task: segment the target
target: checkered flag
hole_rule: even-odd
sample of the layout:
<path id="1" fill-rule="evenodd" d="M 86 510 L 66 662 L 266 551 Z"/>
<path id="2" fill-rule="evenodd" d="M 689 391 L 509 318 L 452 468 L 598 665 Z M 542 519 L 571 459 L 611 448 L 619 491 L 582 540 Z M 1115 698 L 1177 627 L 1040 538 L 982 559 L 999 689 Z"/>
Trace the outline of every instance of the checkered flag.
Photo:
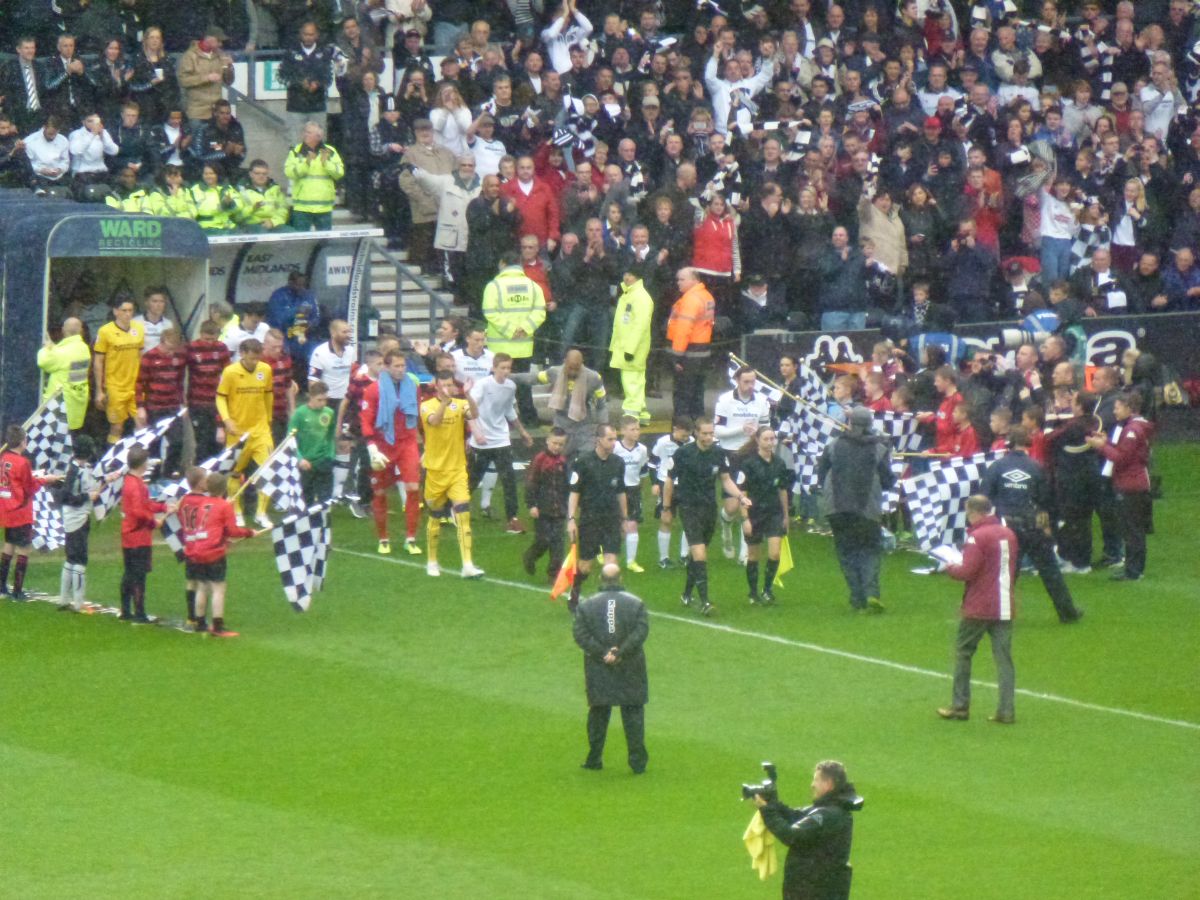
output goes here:
<path id="1" fill-rule="evenodd" d="M 93 473 L 97 479 L 105 482 L 98 499 L 92 507 L 97 520 L 102 520 L 117 504 L 120 499 L 123 480 L 119 478 L 110 482 L 104 481 L 109 474 L 123 472 L 127 467 L 128 454 L 136 445 L 148 449 L 158 442 L 181 414 L 177 413 L 139 430 L 115 443 L 94 466 Z"/>
<path id="2" fill-rule="evenodd" d="M 303 497 L 299 466 L 299 458 L 296 448 L 295 435 L 289 435 L 267 462 L 255 474 L 254 481 L 258 490 L 269 498 L 276 508 L 285 514 L 300 514 L 309 509 Z"/>
<path id="3" fill-rule="evenodd" d="M 780 431 L 791 432 L 793 444 L 793 450 L 797 463 L 796 482 L 803 491 L 811 493 L 818 487 L 817 466 L 819 460 L 832 438 L 845 429 L 834 419 L 821 414 L 811 406 L 800 404 L 794 414 Z"/>
<path id="4" fill-rule="evenodd" d="M 283 520 L 271 530 L 277 565 L 286 598 L 297 612 L 308 611 L 314 594 L 322 588 L 326 570 L 328 548 L 331 541 L 331 533 L 329 511 L 332 501 L 325 501 Z"/>
<path id="5" fill-rule="evenodd" d="M 893 513 L 898 509 L 901 501 L 901 492 L 900 488 L 904 473 L 908 467 L 905 459 L 893 456 L 890 461 L 890 467 L 895 480 L 893 487 L 884 491 L 882 497 L 882 511 L 886 513 Z"/>
<path id="6" fill-rule="evenodd" d="M 965 500 L 978 490 L 986 467 L 1003 453 L 988 452 L 963 459 L 959 458 L 933 462 L 928 472 L 906 479 L 902 483 L 903 500 L 911 512 L 914 532 L 918 545 L 925 551 L 944 545 L 958 546 L 965 542 L 967 529 Z"/>
<path id="7" fill-rule="evenodd" d="M 34 469 L 57 474 L 65 473 L 72 456 L 72 441 L 69 430 L 64 397 L 60 394 L 51 399 L 26 425 L 26 431 L 28 444 L 27 451 L 32 460 Z"/>
<path id="8" fill-rule="evenodd" d="M 248 435 L 243 434 L 235 444 L 223 450 L 208 460 L 198 465 L 207 472 L 227 475 L 233 470 L 241 450 Z M 180 534 L 182 526 L 176 514 L 171 512 L 164 521 L 161 527 L 161 533 L 167 546 L 174 552 L 177 561 L 184 561 L 183 544 Z M 165 487 L 160 498 L 165 502 L 178 501 L 189 492 L 186 478 Z"/>
<path id="9" fill-rule="evenodd" d="M 769 388 L 763 383 L 761 379 L 757 379 L 755 385 L 755 393 L 766 398 L 773 407 L 782 399 L 783 395 L 779 389 L 773 389 Z M 736 363 L 729 361 L 727 372 L 730 384 L 735 388 L 737 387 L 735 373 L 741 367 Z"/>
<path id="10" fill-rule="evenodd" d="M 44 487 L 35 492 L 33 499 L 34 528 L 32 546 L 40 552 L 51 552 L 65 545 L 66 537 L 60 506 L 55 499 L 52 491 Z"/>
<path id="11" fill-rule="evenodd" d="M 887 436 L 891 439 L 894 452 L 919 452 L 922 438 L 918 431 L 918 421 L 912 413 L 889 411 L 874 412 L 875 430 Z"/>

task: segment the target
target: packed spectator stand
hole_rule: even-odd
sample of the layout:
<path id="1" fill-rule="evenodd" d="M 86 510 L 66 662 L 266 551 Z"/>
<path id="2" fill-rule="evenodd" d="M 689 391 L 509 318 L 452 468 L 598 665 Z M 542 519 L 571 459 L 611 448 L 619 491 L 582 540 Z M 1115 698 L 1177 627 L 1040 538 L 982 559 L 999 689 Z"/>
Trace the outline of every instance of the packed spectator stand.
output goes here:
<path id="1" fill-rule="evenodd" d="M 990 3 L 786 4 L 531 2 L 488 4 L 466 0 L 226 0 L 180 4 L 146 0 L 18 0 L 0 18 L 7 58 L 0 70 L 0 181 L 56 196 L 103 202 L 122 210 L 192 218 L 211 231 L 328 229 L 335 204 L 384 227 L 390 246 L 407 250 L 409 263 L 446 276 L 461 303 L 474 313 L 503 253 L 535 238 L 522 263 L 545 282 L 549 314 L 538 341 L 590 346 L 589 363 L 602 366 L 623 271 L 636 271 L 655 302 L 654 346 L 661 347 L 680 269 L 691 266 L 715 298 L 718 340 L 765 328 L 860 329 L 870 321 L 903 333 L 950 330 L 955 323 L 1015 319 L 1052 306 L 1066 324 L 1094 315 L 1190 311 L 1200 306 L 1195 248 L 1200 226 L 1200 128 L 1191 104 L 1200 85 L 1191 3 Z M 236 54 L 275 52 L 292 148 L 283 159 L 263 159 L 248 140 L 226 96 Z"/>

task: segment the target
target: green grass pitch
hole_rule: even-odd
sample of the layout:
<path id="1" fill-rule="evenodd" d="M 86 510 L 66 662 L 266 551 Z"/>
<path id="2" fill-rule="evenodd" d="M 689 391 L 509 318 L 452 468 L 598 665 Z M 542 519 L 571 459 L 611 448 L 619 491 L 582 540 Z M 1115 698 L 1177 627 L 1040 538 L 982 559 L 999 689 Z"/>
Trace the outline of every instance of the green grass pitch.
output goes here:
<path id="1" fill-rule="evenodd" d="M 919 558 L 900 552 L 884 562 L 884 617 L 853 617 L 828 538 L 793 534 L 796 563 L 774 609 L 748 607 L 742 570 L 716 553 L 710 569 L 719 618 L 703 622 L 678 605 L 682 574 L 649 568 L 657 554 L 652 519 L 642 529 L 641 561 L 650 570 L 625 580 L 652 608 L 646 776 L 631 776 L 615 716 L 603 773 L 579 770 L 585 751 L 582 667 L 566 611 L 521 572 L 519 557 L 529 538 L 503 535 L 503 522 L 476 520 L 476 556 L 490 580 L 430 579 L 401 552 L 379 559 L 370 523 L 337 513 L 329 584 L 307 615 L 286 606 L 265 538 L 232 555 L 229 623 L 242 637 L 220 640 L 58 612 L 49 604 L 0 603 L 0 896 L 19 898 L 265 897 L 536 898 L 777 898 L 781 879 L 758 882 L 740 840 L 753 809 L 739 801 L 739 782 L 759 779 L 761 759 L 778 763 L 784 801 L 805 803 L 813 762 L 831 756 L 845 761 L 867 804 L 856 820 L 854 893 L 857 898 L 1183 899 L 1200 895 L 1200 708 L 1197 447 L 1163 446 L 1155 452 L 1165 483 L 1145 581 L 1113 586 L 1104 573 L 1068 577 L 1087 618 L 1077 627 L 1060 626 L 1039 582 L 1023 576 L 1015 648 L 1018 724 L 1010 729 L 986 722 L 995 700 L 990 652 L 980 647 L 972 721 L 942 722 L 933 711 L 949 700 L 949 674 L 960 587 L 944 578 L 910 575 Z M 94 532 L 89 587 L 92 598 L 114 603 L 120 572 L 113 522 Z M 182 571 L 159 547 L 147 597 L 150 612 L 182 615 Z M 33 561 L 31 588 L 57 593 L 60 558 Z M 443 535 L 443 566 L 457 570 L 455 537 Z"/>

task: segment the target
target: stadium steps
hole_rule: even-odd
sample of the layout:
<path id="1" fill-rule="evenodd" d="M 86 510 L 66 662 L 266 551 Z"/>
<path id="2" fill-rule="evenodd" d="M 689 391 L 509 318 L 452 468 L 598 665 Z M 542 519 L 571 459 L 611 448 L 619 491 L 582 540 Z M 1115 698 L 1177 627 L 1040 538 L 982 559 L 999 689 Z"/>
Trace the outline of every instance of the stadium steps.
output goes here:
<path id="1" fill-rule="evenodd" d="M 372 257 L 370 273 L 371 304 L 379 312 L 381 322 L 396 324 L 399 333 L 425 337 L 426 329 L 434 326 L 429 321 L 429 298 L 412 279 L 401 275 L 401 302 L 399 312 L 396 308 L 397 271 L 390 261 L 377 254 Z M 465 307 L 453 305 L 453 293 L 442 289 L 444 285 L 441 276 L 422 276 L 423 280 L 435 289 L 435 293 L 450 306 L 454 315 L 466 315 Z M 366 223 L 353 217 L 347 209 L 336 207 L 333 216 L 333 231 L 362 228 Z M 395 256 L 403 260 L 407 258 L 407 251 L 393 251 Z"/>

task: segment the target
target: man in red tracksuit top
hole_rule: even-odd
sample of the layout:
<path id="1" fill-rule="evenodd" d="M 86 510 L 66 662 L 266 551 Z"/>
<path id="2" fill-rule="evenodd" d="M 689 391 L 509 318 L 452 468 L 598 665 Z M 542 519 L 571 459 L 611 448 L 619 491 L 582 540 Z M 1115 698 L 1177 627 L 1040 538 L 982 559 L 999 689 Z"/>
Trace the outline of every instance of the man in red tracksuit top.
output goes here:
<path id="1" fill-rule="evenodd" d="M 21 426 L 10 426 L 5 433 L 7 448 L 0 456 L 0 527 L 4 527 L 4 542 L 0 562 L 0 596 L 7 596 L 14 600 L 29 599 L 23 588 L 33 534 L 33 496 L 43 485 L 60 479 L 56 477 L 44 479 L 35 478 L 28 460 L 23 454 L 26 448 L 26 433 Z M 8 574 L 15 553 L 16 559 L 12 590 L 8 590 Z"/>
<path id="2" fill-rule="evenodd" d="M 121 620 L 143 623 L 151 621 L 145 611 L 145 591 L 147 574 L 152 570 L 152 543 L 154 530 L 159 527 L 169 510 L 165 504 L 151 500 L 144 479 L 148 466 L 149 454 L 145 448 L 137 446 L 128 451 L 127 472 L 123 480 L 121 503 L 122 512 L 121 541 L 124 559 L 124 571 L 121 584 Z"/>
<path id="3" fill-rule="evenodd" d="M 1110 443 L 1102 433 L 1087 438 L 1088 444 L 1106 459 L 1102 474 L 1111 475 L 1113 488 L 1116 493 L 1125 549 L 1124 570 L 1113 575 L 1111 579 L 1119 581 L 1137 581 L 1143 576 L 1146 559 L 1146 535 L 1153 532 L 1151 488 L 1148 466 L 1154 426 L 1140 416 L 1142 396 L 1134 392 L 1120 394 L 1114 401 L 1114 414 L 1119 426 Z"/>
<path id="4" fill-rule="evenodd" d="M 194 468 L 188 472 L 189 492 L 180 503 L 177 513 L 180 522 L 185 561 L 185 574 L 189 596 L 188 622 L 195 632 L 207 631 L 206 615 L 207 597 L 212 596 L 213 627 L 211 633 L 215 636 L 237 636 L 225 628 L 224 613 L 228 542 L 234 538 L 246 538 L 256 536 L 252 529 L 237 526 L 235 507 L 225 498 L 227 478 L 219 473 L 208 474 L 204 469 Z"/>
<path id="5" fill-rule="evenodd" d="M 997 711 L 989 720 L 1001 724 L 1015 723 L 1014 703 L 1015 677 L 1011 654 L 1012 623 L 1015 612 L 1015 584 L 1018 573 L 1020 552 L 1015 534 L 994 515 L 990 499 L 976 494 L 967 500 L 968 539 L 964 545 L 961 564 L 947 566 L 947 573 L 954 579 L 966 582 L 956 643 L 956 664 L 953 681 L 953 705 L 936 710 L 943 719 L 966 720 L 969 716 L 971 663 L 978 645 L 985 633 L 989 635 L 997 672 L 999 692 Z"/>
<path id="6" fill-rule="evenodd" d="M 407 372 L 407 359 L 402 351 L 392 350 L 386 354 L 379 378 L 365 389 L 360 414 L 361 433 L 366 441 L 371 468 L 372 508 L 379 543 L 378 552 L 385 555 L 391 552 L 387 524 L 387 493 L 392 486 L 402 483 L 405 494 L 406 533 L 405 550 L 411 555 L 419 555 L 421 551 L 416 541 L 420 507 L 419 486 L 420 477 L 417 441 L 419 413 L 418 380 Z"/>

